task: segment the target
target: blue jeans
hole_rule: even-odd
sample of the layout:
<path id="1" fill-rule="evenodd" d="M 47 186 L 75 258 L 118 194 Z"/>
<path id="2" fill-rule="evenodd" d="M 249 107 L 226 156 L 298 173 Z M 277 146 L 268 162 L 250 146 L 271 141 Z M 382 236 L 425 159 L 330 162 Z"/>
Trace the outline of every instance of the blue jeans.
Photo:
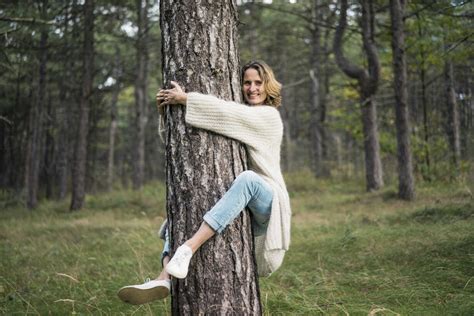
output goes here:
<path id="1" fill-rule="evenodd" d="M 271 213 L 271 208 L 273 197 L 273 190 L 259 175 L 252 171 L 244 171 L 235 179 L 230 188 L 211 210 L 204 215 L 203 219 L 215 232 L 220 233 L 236 218 L 245 207 L 249 208 L 251 212 L 251 223 L 255 236 L 263 235 L 266 231 Z M 163 251 L 162 258 L 169 254 L 169 233 L 167 228 L 165 243 Z"/>

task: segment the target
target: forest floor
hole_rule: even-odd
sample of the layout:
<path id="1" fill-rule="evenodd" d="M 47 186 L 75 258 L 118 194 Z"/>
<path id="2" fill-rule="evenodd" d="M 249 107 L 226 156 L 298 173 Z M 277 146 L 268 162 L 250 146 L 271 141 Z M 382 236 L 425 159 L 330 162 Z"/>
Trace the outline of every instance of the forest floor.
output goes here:
<path id="1" fill-rule="evenodd" d="M 363 182 L 343 180 L 316 180 L 302 173 L 286 175 L 293 208 L 292 243 L 282 267 L 270 277 L 260 279 L 262 301 L 266 315 L 345 315 L 474 315 L 474 183 L 419 183 L 415 202 L 405 202 L 396 198 L 396 187 L 390 185 L 377 193 L 365 193 Z M 87 197 L 87 207 L 80 212 L 68 213 L 68 202 L 43 202 L 37 210 L 30 212 L 19 206 L 19 202 L 0 195 L 0 314 L 41 314 L 170 315 L 170 298 L 140 307 L 123 304 L 116 296 L 117 290 L 124 285 L 143 282 L 146 277 L 154 277 L 161 268 L 159 257 L 162 243 L 157 236 L 157 229 L 163 220 L 165 191 L 161 183 L 152 183 L 139 192 L 119 190 L 110 193 Z"/>

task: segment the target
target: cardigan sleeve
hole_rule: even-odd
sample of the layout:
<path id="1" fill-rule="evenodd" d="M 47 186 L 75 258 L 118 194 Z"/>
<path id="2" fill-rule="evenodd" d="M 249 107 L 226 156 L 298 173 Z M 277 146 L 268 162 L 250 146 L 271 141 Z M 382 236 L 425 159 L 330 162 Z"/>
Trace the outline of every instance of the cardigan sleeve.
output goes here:
<path id="1" fill-rule="evenodd" d="M 229 101 L 224 101 L 213 96 L 196 93 L 188 93 L 185 119 L 187 123 L 195 127 L 205 129 L 234 139 L 256 148 L 265 144 L 269 145 L 280 141 L 283 131 L 283 125 L 279 113 L 274 107 L 266 106 L 249 106 Z"/>

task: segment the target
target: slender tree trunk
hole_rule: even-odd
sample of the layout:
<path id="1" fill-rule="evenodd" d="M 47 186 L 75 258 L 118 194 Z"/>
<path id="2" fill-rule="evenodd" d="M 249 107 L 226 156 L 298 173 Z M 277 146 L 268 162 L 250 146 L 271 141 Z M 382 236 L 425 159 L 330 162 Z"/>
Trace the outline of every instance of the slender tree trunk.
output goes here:
<path id="1" fill-rule="evenodd" d="M 462 87 L 460 92 L 463 94 L 463 99 L 460 103 L 460 129 L 461 133 L 460 137 L 461 141 L 461 159 L 471 160 L 474 155 L 474 139 L 472 130 L 474 125 L 474 106 L 472 103 L 472 89 L 473 85 L 472 78 L 472 72 L 465 75 L 464 80 L 460 81 Z"/>
<path id="2" fill-rule="evenodd" d="M 368 191 L 376 190 L 383 187 L 382 167 L 380 155 L 380 150 L 377 123 L 376 107 L 374 99 L 378 84 L 380 71 L 380 67 L 374 39 L 374 14 L 371 0 L 362 0 L 362 16 L 361 23 L 363 42 L 363 47 L 367 57 L 368 65 L 367 71 L 353 64 L 346 59 L 342 50 L 342 39 L 347 23 L 347 0 L 341 0 L 341 6 L 339 22 L 334 37 L 334 49 L 337 63 L 347 76 L 358 80 L 361 99 L 362 119 L 364 138 L 366 185 Z"/>
<path id="3" fill-rule="evenodd" d="M 283 105 L 280 110 L 284 128 L 284 133 L 282 143 L 282 168 L 285 173 L 291 170 L 291 145 L 290 130 L 290 126 L 288 116 L 288 109 Z M 282 92 L 282 99 L 285 100 L 285 98 L 288 94 L 290 92 L 284 89 Z"/>
<path id="4" fill-rule="evenodd" d="M 115 141 L 118 122 L 117 117 L 118 117 L 117 104 L 118 98 L 120 91 L 120 75 L 121 71 L 119 70 L 120 66 L 120 57 L 118 48 L 116 48 L 116 52 L 114 70 L 114 76 L 113 76 L 116 81 L 112 94 L 110 106 L 110 116 L 111 120 L 109 130 L 109 139 L 107 173 L 107 189 L 109 192 L 112 188 L 114 179 L 114 170 L 115 160 L 114 156 L 115 152 Z"/>
<path id="5" fill-rule="evenodd" d="M 5 187 L 12 187 L 18 192 L 20 187 L 24 187 L 25 183 L 24 179 L 25 179 L 24 175 L 21 175 L 22 170 L 21 166 L 26 167 L 26 158 L 23 154 L 24 150 L 17 154 L 19 148 L 23 148 L 28 146 L 22 146 L 22 137 L 16 135 L 25 133 L 17 133 L 18 126 L 9 121 L 1 124 L 4 129 L 5 127 L 5 133 L 2 138 L 6 149 L 1 152 L 4 157 L 5 168 L 1 176 L 1 180 Z M 15 108 L 20 108 L 20 84 L 22 81 L 20 74 L 20 70 L 18 70 L 15 87 L 15 95 L 14 104 Z M 29 153 L 27 149 L 26 154 Z"/>
<path id="6" fill-rule="evenodd" d="M 311 26 L 311 38 L 310 75 L 311 79 L 310 83 L 311 87 L 310 114 L 310 125 L 311 153 L 312 168 L 316 177 L 321 177 L 323 173 L 323 158 L 321 124 L 321 116 L 320 101 L 321 97 L 320 93 L 321 65 L 321 34 L 319 26 L 314 22 Z M 319 0 L 314 0 L 312 6 L 312 20 L 317 21 L 320 16 L 319 11 Z"/>
<path id="7" fill-rule="evenodd" d="M 380 155 L 380 149 L 377 122 L 376 104 L 372 93 L 364 88 L 362 88 L 361 93 L 362 98 L 361 100 L 362 122 L 363 127 L 364 145 L 365 168 L 366 184 L 367 191 L 377 190 L 383 186 L 382 171 L 382 167 Z"/>
<path id="8" fill-rule="evenodd" d="M 133 171 L 132 180 L 134 189 L 140 189 L 144 182 L 145 160 L 145 143 L 146 137 L 145 133 L 148 120 L 147 95 L 147 80 L 148 58 L 148 0 L 136 0 L 138 19 L 138 29 L 136 47 L 137 65 L 137 69 L 135 85 L 135 138 L 132 165 L 133 163 Z"/>
<path id="9" fill-rule="evenodd" d="M 453 64 L 451 60 L 445 60 L 444 72 L 446 91 L 446 102 L 448 114 L 448 138 L 452 153 L 452 159 L 455 166 L 459 171 L 461 156 L 460 133 L 460 123 L 458 105 L 457 105 L 454 87 Z"/>
<path id="10" fill-rule="evenodd" d="M 58 188 L 57 197 L 60 201 L 65 198 L 67 193 L 68 167 L 68 139 L 69 113 L 67 107 L 70 103 L 67 103 L 66 90 L 65 86 L 59 83 L 60 88 L 59 97 L 59 106 L 57 115 L 57 119 L 59 123 L 59 130 L 57 144 L 56 155 L 57 159 L 56 168 L 57 182 Z"/>
<path id="11" fill-rule="evenodd" d="M 415 196 L 414 179 L 413 175 L 412 160 L 410 145 L 410 133 L 408 107 L 407 80 L 404 34 L 404 24 L 403 20 L 405 3 L 404 0 L 390 0 L 390 10 L 392 29 L 392 47 L 394 74 L 395 105 L 397 136 L 397 150 L 399 183 L 399 189 L 398 194 L 400 198 L 407 200 L 412 200 Z"/>
<path id="12" fill-rule="evenodd" d="M 73 74 L 75 66 L 74 50 L 71 49 L 72 40 L 78 35 L 77 14 L 77 0 L 73 0 L 70 8 L 65 9 L 64 28 L 64 47 L 63 54 L 64 58 L 62 78 L 59 78 L 59 104 L 57 112 L 57 116 L 59 123 L 59 130 L 57 144 L 56 165 L 57 183 L 58 187 L 57 198 L 61 200 L 65 199 L 68 191 L 68 182 L 70 174 L 70 141 L 72 118 L 73 112 L 70 108 L 77 108 L 77 98 L 74 97 L 74 90 L 75 82 Z M 70 22 L 72 25 L 71 34 L 69 30 Z"/>
<path id="13" fill-rule="evenodd" d="M 42 175 L 40 179 L 41 186 L 45 188 L 45 195 L 46 199 L 50 199 L 53 197 L 54 183 L 54 172 L 55 160 L 54 149 L 55 145 L 54 140 L 53 122 L 55 119 L 52 107 L 51 92 L 48 92 L 48 98 L 46 112 L 47 119 L 45 119 L 44 124 L 45 131 L 43 134 L 43 158 L 44 163 L 42 169 Z"/>
<path id="14" fill-rule="evenodd" d="M 420 73 L 421 89 L 422 96 L 421 101 L 422 101 L 423 119 L 423 131 L 425 164 L 426 164 L 428 175 L 430 174 L 430 170 L 431 162 L 429 146 L 430 138 L 430 134 L 428 122 L 428 110 L 427 91 L 426 82 L 425 59 L 425 53 L 424 49 L 422 45 L 420 45 L 420 52 L 421 62 L 419 66 Z M 423 38 L 423 34 L 421 26 L 422 22 L 420 18 L 418 13 L 416 16 L 418 20 L 418 34 L 419 38 Z"/>
<path id="15" fill-rule="evenodd" d="M 289 121 L 288 106 L 283 105 L 279 108 L 284 128 L 284 133 L 282 143 L 282 153 L 281 162 L 283 171 L 287 172 L 291 169 L 290 165 L 291 161 L 290 140 L 290 126 Z M 283 52 L 281 57 L 282 63 L 282 68 L 286 70 L 288 63 L 288 54 L 282 50 Z M 288 100 L 289 98 L 290 90 L 283 85 L 282 94 L 282 100 Z M 288 83 L 288 72 L 285 71 L 283 74 L 283 83 L 286 84 Z"/>
<path id="16" fill-rule="evenodd" d="M 8 174 L 7 175 L 8 166 L 7 161 L 8 163 L 8 156 L 10 149 L 7 142 L 8 138 L 10 137 L 9 132 L 10 128 L 7 126 L 6 122 L 0 122 L 0 188 L 7 188 Z"/>
<path id="17" fill-rule="evenodd" d="M 98 107 L 90 107 L 89 116 L 89 120 L 88 124 L 89 126 L 87 140 L 87 150 L 85 174 L 85 192 L 89 192 L 93 193 L 97 192 L 98 185 L 96 168 L 97 168 L 99 157 L 98 158 L 99 129 L 98 125 L 100 120 L 100 112 Z M 90 105 L 92 101 L 93 102 L 91 97 Z"/>
<path id="18" fill-rule="evenodd" d="M 186 0 L 162 0 L 160 3 L 164 81 L 168 88 L 170 80 L 175 80 L 191 91 L 198 91 L 215 95 L 224 99 L 240 101 L 239 64 L 237 42 L 237 7 L 234 1 L 218 1 L 211 4 Z M 218 200 L 230 186 L 234 178 L 244 170 L 246 158 L 244 148 L 235 141 L 185 125 L 184 120 L 185 109 L 178 107 L 167 107 L 165 115 L 166 134 L 167 207 L 170 223 L 172 252 L 195 232 L 202 222 L 202 217 Z M 243 212 L 222 234 L 213 237 L 194 255 L 187 278 L 183 280 L 173 279 L 172 315 L 261 315 L 261 309 L 250 222 L 248 212 Z"/>
<path id="19" fill-rule="evenodd" d="M 87 145 L 89 122 L 89 116 L 90 102 L 93 88 L 94 46 L 94 0 L 86 0 L 83 6 L 84 10 L 84 34 L 83 57 L 83 67 L 82 92 L 79 109 L 79 115 L 78 130 L 76 140 L 75 153 L 73 171 L 72 191 L 71 210 L 78 210 L 82 208 L 85 200 L 85 183 L 86 173 L 87 151 Z"/>
<path id="20" fill-rule="evenodd" d="M 328 178 L 331 174 L 330 164 L 326 163 L 332 161 L 332 157 L 329 151 L 329 147 L 330 139 L 331 135 L 329 131 L 326 127 L 327 123 L 327 104 L 328 106 L 327 98 L 330 92 L 330 77 L 331 77 L 329 56 L 332 51 L 330 53 L 328 46 L 329 46 L 330 30 L 329 28 L 324 31 L 323 49 L 323 53 L 322 68 L 323 68 L 322 77 L 323 84 L 322 86 L 320 102 L 321 114 L 320 118 L 321 126 L 321 141 L 322 145 L 323 165 L 323 175 Z M 323 14 L 328 15 L 329 13 L 329 9 L 326 5 L 323 10 L 325 10 Z"/>
<path id="21" fill-rule="evenodd" d="M 39 55 L 39 81 L 35 99 L 31 108 L 29 120 L 30 132 L 28 140 L 28 148 L 25 172 L 26 172 L 25 182 L 26 192 L 26 206 L 30 209 L 36 208 L 38 203 L 38 192 L 41 156 L 42 150 L 41 145 L 43 137 L 44 123 L 44 114 L 46 87 L 46 70 L 48 58 L 47 42 L 48 40 L 48 30 L 44 27 L 40 34 Z M 42 17 L 46 17 L 47 7 L 47 2 L 46 0 L 41 3 Z"/>

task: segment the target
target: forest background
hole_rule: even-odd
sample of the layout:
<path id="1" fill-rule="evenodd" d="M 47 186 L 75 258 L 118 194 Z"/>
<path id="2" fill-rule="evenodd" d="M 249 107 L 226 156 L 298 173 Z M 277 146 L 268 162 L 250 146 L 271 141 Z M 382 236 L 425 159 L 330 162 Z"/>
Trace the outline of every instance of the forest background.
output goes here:
<path id="1" fill-rule="evenodd" d="M 67 210 L 94 209 L 94 203 L 100 197 L 131 189 L 136 199 L 147 196 L 150 185 L 159 188 L 165 179 L 164 147 L 158 135 L 158 116 L 153 95 L 162 87 L 161 50 L 158 3 L 151 1 L 95 1 L 92 14 L 87 14 L 84 1 L 44 1 L 9 1 L 0 6 L 0 30 L 2 45 L 0 56 L 1 77 L 0 96 L 0 208 L 6 221 L 28 216 L 27 210 L 57 209 L 61 213 Z M 392 30 L 388 1 L 369 1 L 373 16 L 372 38 L 378 53 L 380 74 L 373 100 L 377 111 L 376 121 L 383 181 L 375 187 L 368 186 L 365 166 L 363 116 L 359 85 L 339 68 L 333 47 L 335 33 L 340 20 L 340 3 L 333 1 L 238 1 L 241 63 L 260 58 L 272 67 L 283 86 L 283 105 L 281 112 L 285 127 L 282 166 L 293 193 L 319 190 L 316 184 L 358 186 L 385 194 L 398 184 L 396 108 L 391 39 Z M 409 135 L 414 179 L 414 206 L 422 207 L 427 187 L 441 188 L 439 192 L 461 187 L 462 201 L 472 200 L 474 123 L 474 107 L 472 99 L 474 49 L 472 44 L 474 7 L 470 1 L 410 1 L 405 8 L 405 44 L 410 131 Z M 360 2 L 349 2 L 347 28 L 341 42 L 346 59 L 363 68 L 369 67 L 363 44 Z M 157 200 L 152 200 L 145 208 L 155 208 Z M 465 214 L 472 219 L 472 205 Z M 351 233 L 344 230 L 344 238 L 352 238 Z M 302 177 L 301 173 L 310 173 L 313 178 Z M 2 272 L 6 285 L 10 277 Z M 2 285 L 1 293 L 12 286 Z"/>
<path id="2" fill-rule="evenodd" d="M 158 115 L 153 95 L 162 87 L 160 28 L 157 2 L 148 4 L 146 16 L 140 17 L 135 2 L 96 2 L 95 7 L 93 49 L 82 46 L 85 20 L 81 1 L 59 2 L 37 2 L 19 1 L 4 5 L 1 10 L 2 32 L 2 79 L 0 105 L 1 125 L 0 186 L 34 208 L 39 199 L 61 199 L 81 185 L 90 193 L 132 186 L 136 189 L 154 179 L 164 180 L 163 145 L 157 134 Z M 364 175 L 364 149 L 361 107 L 357 81 L 346 76 L 336 64 L 333 49 L 333 39 L 338 20 L 338 4 L 330 1 L 276 1 L 265 3 L 245 1 L 239 5 L 241 62 L 261 58 L 274 68 L 277 77 L 283 84 L 284 105 L 281 110 L 285 125 L 285 138 L 282 159 L 283 171 L 312 170 L 316 176 L 360 177 Z M 414 174 L 419 181 L 449 180 L 461 177 L 472 179 L 473 135 L 472 72 L 472 3 L 411 1 L 406 8 L 405 26 L 410 137 Z M 374 41 L 379 55 L 380 75 L 375 101 L 384 183 L 397 181 L 397 148 L 390 23 L 387 3 L 374 1 Z M 343 39 L 345 57 L 363 69 L 367 64 L 359 28 L 360 6 L 355 3 L 349 8 L 348 28 Z M 77 155 L 79 135 L 84 134 L 79 125 L 84 99 L 89 100 L 85 146 L 87 155 Z M 84 59 L 91 61 L 90 74 L 85 74 Z M 77 171 L 78 159 L 85 159 L 85 167 Z M 455 103 L 449 101 L 450 86 L 454 89 Z M 77 183 L 77 177 L 85 177 L 84 184 Z M 90 85 L 87 97 L 82 91 Z"/>

